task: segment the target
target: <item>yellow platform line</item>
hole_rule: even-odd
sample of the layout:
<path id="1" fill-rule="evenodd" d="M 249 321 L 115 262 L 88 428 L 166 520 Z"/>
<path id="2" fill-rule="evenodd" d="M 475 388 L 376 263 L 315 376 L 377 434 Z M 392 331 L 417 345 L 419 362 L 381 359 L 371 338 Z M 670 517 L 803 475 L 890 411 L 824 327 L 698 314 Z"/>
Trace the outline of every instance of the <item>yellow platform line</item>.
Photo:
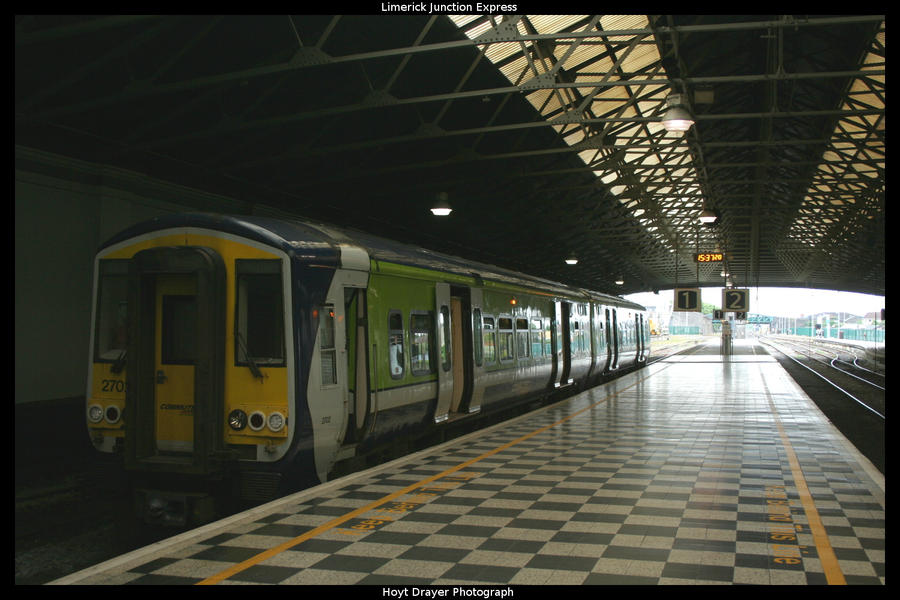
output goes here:
<path id="1" fill-rule="evenodd" d="M 846 580 L 833 549 L 811 493 L 804 478 L 802 468 L 782 423 L 761 369 L 760 370 L 764 389 L 787 456 L 797 493 L 808 521 L 808 525 L 826 578 L 826 582 L 830 585 L 846 585 Z"/>
<path id="2" fill-rule="evenodd" d="M 365 513 L 437 480 L 464 469 L 482 460 L 507 449 L 570 420 L 613 398 L 648 379 L 651 375 L 646 376 L 623 388 L 607 395 L 602 399 L 562 419 L 533 431 L 476 457 L 454 466 L 440 473 L 428 477 L 332 520 L 288 541 L 260 553 L 248 559 L 197 583 L 197 585 L 208 585 L 215 584 L 262 562 Z M 662 369 L 655 371 L 653 375 L 670 366 L 666 365 Z"/>

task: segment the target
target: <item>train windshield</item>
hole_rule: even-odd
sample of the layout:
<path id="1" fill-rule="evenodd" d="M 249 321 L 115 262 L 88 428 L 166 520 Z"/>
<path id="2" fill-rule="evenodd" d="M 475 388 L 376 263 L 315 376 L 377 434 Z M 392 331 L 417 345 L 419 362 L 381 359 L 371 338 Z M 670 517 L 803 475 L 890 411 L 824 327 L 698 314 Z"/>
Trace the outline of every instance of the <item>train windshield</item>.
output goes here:
<path id="1" fill-rule="evenodd" d="M 127 347 L 128 338 L 127 317 L 127 299 L 128 293 L 127 260 L 101 260 L 99 264 L 95 340 L 95 361 L 116 361 L 122 357 Z"/>
<path id="2" fill-rule="evenodd" d="M 283 365 L 285 360 L 283 308 L 283 294 L 281 264 L 280 260 L 250 260 L 236 259 L 237 280 L 236 333 L 240 342 L 236 347 L 236 363 L 240 365 L 252 363 L 270 366 Z"/>

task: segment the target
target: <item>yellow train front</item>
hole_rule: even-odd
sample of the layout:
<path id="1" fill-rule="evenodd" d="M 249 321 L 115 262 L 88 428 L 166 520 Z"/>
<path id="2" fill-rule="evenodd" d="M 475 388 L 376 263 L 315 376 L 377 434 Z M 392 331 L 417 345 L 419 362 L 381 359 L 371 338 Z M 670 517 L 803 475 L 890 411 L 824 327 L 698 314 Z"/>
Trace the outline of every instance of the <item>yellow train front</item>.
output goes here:
<path id="1" fill-rule="evenodd" d="M 233 219 L 200 215 L 158 218 L 123 232 L 103 246 L 96 257 L 87 415 L 89 432 L 97 450 L 121 454 L 134 486 L 138 511 L 145 520 L 174 524 L 200 523 L 216 514 L 215 497 L 271 498 L 283 484 L 281 462 L 297 458 L 296 435 L 304 423 L 294 402 L 300 374 L 297 370 L 297 353 L 313 343 L 292 343 L 317 332 L 309 323 L 294 323 L 294 302 L 308 302 L 303 293 L 327 286 L 338 251 L 322 237 L 304 231 L 307 242 L 299 253 L 276 234 Z M 298 285 L 291 286 L 291 275 L 302 278 Z M 314 483 L 315 468 L 306 482 L 297 485 Z"/>
<path id="2" fill-rule="evenodd" d="M 457 422 L 590 385 L 618 371 L 644 364 L 649 350 L 649 327 L 642 308 L 614 297 L 562 286 L 484 265 L 479 265 L 358 233 L 349 234 L 326 226 L 261 218 L 187 214 L 161 217 L 134 226 L 106 242 L 97 252 L 86 412 L 88 431 L 97 450 L 121 457 L 133 488 L 137 513 L 145 521 L 176 525 L 203 523 L 231 507 L 216 506 L 221 499 L 257 503 L 325 481 L 337 462 L 369 455 L 389 444 L 403 444 L 416 435 L 429 435 Z"/>

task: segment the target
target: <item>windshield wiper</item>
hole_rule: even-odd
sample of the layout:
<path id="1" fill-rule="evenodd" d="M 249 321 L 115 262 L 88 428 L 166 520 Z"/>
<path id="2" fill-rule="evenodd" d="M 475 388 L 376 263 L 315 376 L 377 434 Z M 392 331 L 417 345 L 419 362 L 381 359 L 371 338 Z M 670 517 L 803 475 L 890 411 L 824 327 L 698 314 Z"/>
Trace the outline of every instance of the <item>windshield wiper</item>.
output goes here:
<path id="1" fill-rule="evenodd" d="M 264 378 L 263 374 L 254 360 L 250 355 L 242 336 L 239 332 L 235 331 L 235 337 L 246 359 L 248 368 L 255 378 Z"/>
<path id="2" fill-rule="evenodd" d="M 111 372 L 115 374 L 119 374 L 124 368 L 126 364 L 126 359 L 127 349 L 123 350 L 119 356 L 113 364 L 111 368 Z"/>

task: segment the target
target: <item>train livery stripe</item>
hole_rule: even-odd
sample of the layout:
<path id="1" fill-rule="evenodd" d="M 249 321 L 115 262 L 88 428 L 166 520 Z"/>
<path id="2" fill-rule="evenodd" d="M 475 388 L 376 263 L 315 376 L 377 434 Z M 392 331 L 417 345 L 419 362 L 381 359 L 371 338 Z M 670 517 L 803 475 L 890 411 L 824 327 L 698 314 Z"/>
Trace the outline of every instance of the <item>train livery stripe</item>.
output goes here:
<path id="1" fill-rule="evenodd" d="M 559 420 L 493 449 L 479 456 L 458 464 L 442 472 L 419 481 L 332 520 L 308 532 L 254 556 L 196 584 L 198 585 L 213 585 L 283 552 L 384 504 L 410 493 L 435 481 L 448 476 L 555 427 L 591 410 L 607 401 L 640 384 L 650 377 L 675 363 L 670 363 L 623 388 L 609 394 L 600 400 Z"/>
<path id="2" fill-rule="evenodd" d="M 802 468 L 785 430 L 761 369 L 760 374 L 767 399 L 789 463 L 797 494 L 807 518 L 808 524 L 828 585 L 846 585 L 846 581 L 834 551 L 803 474 Z"/>

